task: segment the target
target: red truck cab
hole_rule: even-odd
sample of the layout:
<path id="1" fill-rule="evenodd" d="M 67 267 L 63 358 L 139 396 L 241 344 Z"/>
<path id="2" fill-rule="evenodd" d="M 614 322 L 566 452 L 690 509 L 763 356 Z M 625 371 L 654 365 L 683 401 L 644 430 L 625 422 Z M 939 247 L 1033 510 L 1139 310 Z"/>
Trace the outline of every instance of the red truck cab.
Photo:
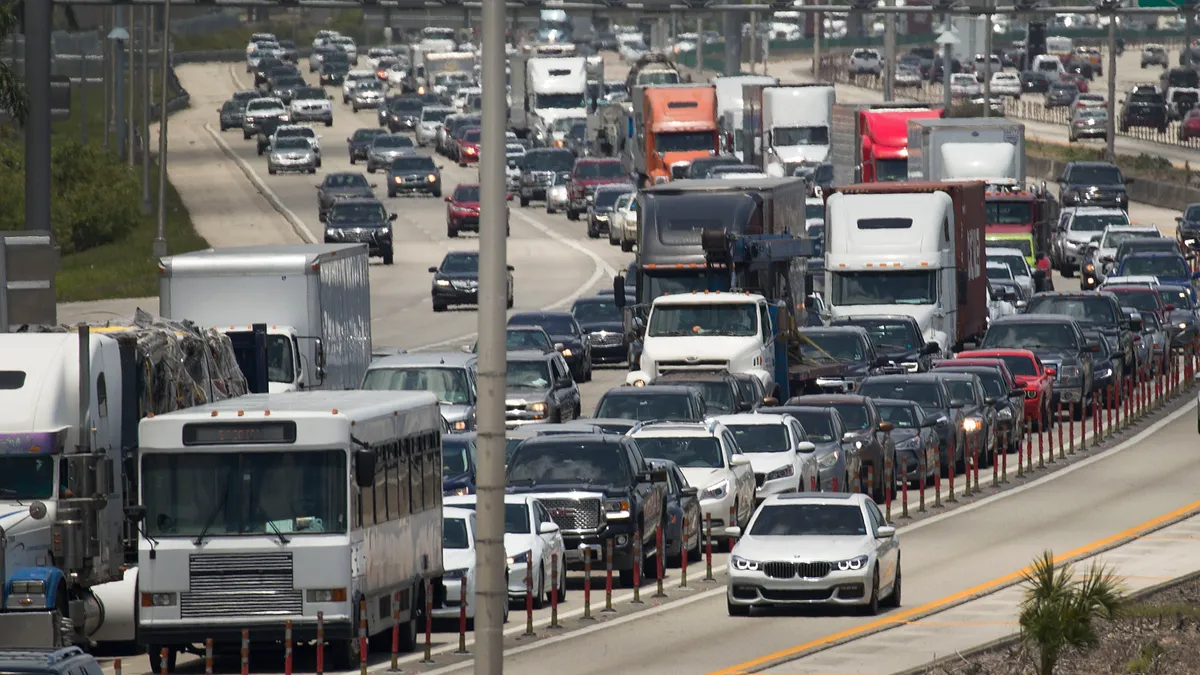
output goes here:
<path id="1" fill-rule="evenodd" d="M 926 109 L 884 108 L 880 109 L 868 109 L 859 111 L 861 136 L 861 183 L 906 181 L 908 177 L 908 119 L 942 118 L 945 114 L 941 108 Z"/>

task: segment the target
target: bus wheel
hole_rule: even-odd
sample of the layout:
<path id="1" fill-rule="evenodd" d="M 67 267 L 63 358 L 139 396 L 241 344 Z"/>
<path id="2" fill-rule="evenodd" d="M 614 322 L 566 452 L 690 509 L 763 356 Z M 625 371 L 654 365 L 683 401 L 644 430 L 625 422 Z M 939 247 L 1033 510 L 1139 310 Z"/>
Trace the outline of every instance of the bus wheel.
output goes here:
<path id="1" fill-rule="evenodd" d="M 360 666 L 362 656 L 360 639 L 356 635 L 347 639 L 332 641 L 328 644 L 332 651 L 332 661 L 339 670 L 352 670 Z M 359 604 L 356 600 L 354 607 L 351 624 L 353 633 L 357 634 L 360 623 L 359 610 Z"/>
<path id="2" fill-rule="evenodd" d="M 410 596 L 418 599 L 417 603 L 411 607 L 408 621 L 401 628 L 399 638 L 399 649 L 403 652 L 413 652 L 417 647 L 418 618 L 423 618 L 426 605 L 424 594 L 425 584 L 421 583 L 410 590 Z"/>

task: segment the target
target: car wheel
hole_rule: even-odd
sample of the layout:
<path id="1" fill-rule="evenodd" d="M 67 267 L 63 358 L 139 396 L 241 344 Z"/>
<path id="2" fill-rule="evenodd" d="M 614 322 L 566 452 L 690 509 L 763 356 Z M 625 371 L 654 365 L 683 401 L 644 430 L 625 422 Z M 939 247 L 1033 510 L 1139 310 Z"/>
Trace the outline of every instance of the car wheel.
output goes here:
<path id="1" fill-rule="evenodd" d="M 549 215 L 553 215 L 557 213 L 557 210 L 552 207 L 549 203 L 547 203 L 546 212 Z"/>
<path id="2" fill-rule="evenodd" d="M 512 309 L 514 305 L 514 300 L 512 296 L 507 297 L 506 308 L 508 309 Z"/>
<path id="3" fill-rule="evenodd" d="M 447 233 L 448 238 L 458 238 L 458 230 L 454 229 L 448 228 Z"/>
<path id="4" fill-rule="evenodd" d="M 749 617 L 751 613 L 751 606 L 745 605 L 736 605 L 727 600 L 727 607 L 728 615 L 732 617 Z"/>
<path id="5" fill-rule="evenodd" d="M 546 574 L 544 565 L 539 567 L 537 583 L 537 589 L 533 596 L 533 609 L 541 609 L 545 607 L 547 594 L 545 587 L 545 578 Z"/>
<path id="6" fill-rule="evenodd" d="M 558 603 L 561 604 L 566 602 L 567 594 L 567 573 L 565 560 L 561 556 L 559 560 L 561 568 L 557 575 L 558 579 Z"/>
<path id="7" fill-rule="evenodd" d="M 434 313 L 438 313 L 446 311 L 447 305 L 434 301 L 432 304 Z"/>
<path id="8" fill-rule="evenodd" d="M 383 261 L 385 265 L 393 265 L 394 259 L 394 254 L 392 250 L 389 250 L 383 254 Z"/>
<path id="9" fill-rule="evenodd" d="M 566 213 L 567 217 L 569 221 L 578 221 L 580 213 L 578 211 L 568 209 Z"/>
<path id="10" fill-rule="evenodd" d="M 355 165 L 356 164 L 356 160 L 354 156 L 352 155 L 351 154 L 349 161 L 351 165 Z"/>
<path id="11" fill-rule="evenodd" d="M 884 603 L 886 607 L 894 609 L 901 607 L 902 597 L 902 569 L 899 556 L 897 560 L 896 577 L 893 586 L 892 591 L 889 595 Z"/>
<path id="12" fill-rule="evenodd" d="M 367 170 L 368 173 L 375 174 L 376 170 L 374 166 L 368 163 Z"/>
<path id="13" fill-rule="evenodd" d="M 622 569 L 618 571 L 619 581 L 622 588 L 632 588 L 634 584 L 633 579 L 633 569 Z"/>
<path id="14" fill-rule="evenodd" d="M 333 126 L 333 122 L 332 118 L 324 121 L 324 125 L 327 127 L 331 127 Z"/>
<path id="15" fill-rule="evenodd" d="M 873 576 L 873 580 L 869 598 L 863 609 L 866 614 L 873 616 L 878 615 L 880 611 L 879 584 L 879 573 L 876 567 Z"/>
<path id="16" fill-rule="evenodd" d="M 520 200 L 520 206 L 522 207 L 526 207 L 529 205 L 530 201 L 529 199 L 521 195 Z"/>
<path id="17" fill-rule="evenodd" d="M 390 189 L 387 194 L 389 198 L 394 198 L 396 197 L 396 193 L 394 191 L 390 191 Z"/>
<path id="18" fill-rule="evenodd" d="M 248 140 L 251 138 L 251 134 L 245 131 L 243 131 L 243 136 L 244 140 Z"/>
<path id="19" fill-rule="evenodd" d="M 633 242 L 622 240 L 620 247 L 622 252 L 631 252 L 633 248 Z"/>
<path id="20" fill-rule="evenodd" d="M 586 231 L 587 237 L 593 239 L 599 239 L 599 233 L 593 229 L 590 219 Z"/>
<path id="21" fill-rule="evenodd" d="M 270 175 L 275 175 L 277 174 L 277 170 L 273 168 L 269 168 L 268 171 Z"/>

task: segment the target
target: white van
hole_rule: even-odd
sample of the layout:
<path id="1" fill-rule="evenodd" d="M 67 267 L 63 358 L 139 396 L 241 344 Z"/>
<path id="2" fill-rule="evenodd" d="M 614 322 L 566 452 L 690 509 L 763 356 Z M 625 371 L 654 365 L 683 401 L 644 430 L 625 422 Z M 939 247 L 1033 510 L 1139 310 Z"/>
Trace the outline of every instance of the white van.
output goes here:
<path id="1" fill-rule="evenodd" d="M 1052 83 L 1060 80 L 1062 76 L 1066 74 L 1065 68 L 1061 60 L 1056 56 L 1048 54 L 1043 54 L 1036 57 L 1031 69 L 1046 74 Z"/>

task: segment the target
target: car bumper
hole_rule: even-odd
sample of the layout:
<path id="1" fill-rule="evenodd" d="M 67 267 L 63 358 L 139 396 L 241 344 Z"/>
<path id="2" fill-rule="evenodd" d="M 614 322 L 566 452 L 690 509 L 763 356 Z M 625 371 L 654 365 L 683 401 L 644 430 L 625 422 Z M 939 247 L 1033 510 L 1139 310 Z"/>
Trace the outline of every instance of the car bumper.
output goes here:
<path id="1" fill-rule="evenodd" d="M 613 568 L 617 570 L 632 569 L 634 559 L 634 534 L 627 530 L 632 526 L 618 527 L 610 526 L 606 529 L 596 532 L 581 533 L 568 531 L 563 533 L 564 553 L 568 569 L 580 570 L 584 568 L 584 550 L 589 548 L 592 552 L 593 567 L 603 564 L 605 553 L 609 540 L 613 541 Z"/>
<path id="2" fill-rule="evenodd" d="M 460 230 L 479 232 L 479 216 L 465 216 L 450 219 L 447 224 L 450 229 Z"/>
<path id="3" fill-rule="evenodd" d="M 1074 135 L 1078 138 L 1103 138 L 1107 136 L 1107 132 L 1105 128 L 1087 127 L 1083 127 L 1074 129 Z"/>
<path id="4" fill-rule="evenodd" d="M 431 296 L 435 301 L 439 301 L 446 304 L 477 304 L 478 297 L 478 293 L 477 289 L 456 289 L 452 287 L 447 287 L 435 286 Z"/>
<path id="5" fill-rule="evenodd" d="M 434 194 L 441 192 L 441 185 L 440 181 L 431 183 L 427 182 L 411 182 L 397 183 L 391 181 L 388 187 L 388 191 L 392 193 L 404 192 Z"/>
<path id="6" fill-rule="evenodd" d="M 318 121 L 331 120 L 333 116 L 332 110 L 323 110 L 319 111 L 294 111 L 290 114 L 294 122 L 308 121 Z"/>
<path id="7" fill-rule="evenodd" d="M 594 345 L 591 348 L 592 359 L 593 363 L 617 362 L 624 361 L 628 355 L 628 347 L 623 343 L 618 344 L 598 346 Z"/>
<path id="8" fill-rule="evenodd" d="M 269 162 L 268 165 L 269 168 L 279 172 L 307 172 L 316 168 L 316 160 L 305 162 Z"/>
<path id="9" fill-rule="evenodd" d="M 1081 386 L 1076 386 L 1072 387 L 1056 387 L 1053 395 L 1052 404 L 1056 405 L 1060 403 L 1065 404 L 1074 404 L 1081 403 L 1083 398 L 1083 391 Z"/>
<path id="10" fill-rule="evenodd" d="M 521 197 L 530 200 L 542 200 L 546 199 L 547 191 L 545 187 L 526 186 L 522 186 L 519 193 Z"/>
<path id="11" fill-rule="evenodd" d="M 817 604 L 862 605 L 870 601 L 870 588 L 873 583 L 873 572 L 869 567 L 855 572 L 834 571 L 820 579 L 777 579 L 766 576 L 763 572 L 742 571 L 730 569 L 727 587 L 727 599 L 730 604 L 742 606 L 795 604 Z"/>

